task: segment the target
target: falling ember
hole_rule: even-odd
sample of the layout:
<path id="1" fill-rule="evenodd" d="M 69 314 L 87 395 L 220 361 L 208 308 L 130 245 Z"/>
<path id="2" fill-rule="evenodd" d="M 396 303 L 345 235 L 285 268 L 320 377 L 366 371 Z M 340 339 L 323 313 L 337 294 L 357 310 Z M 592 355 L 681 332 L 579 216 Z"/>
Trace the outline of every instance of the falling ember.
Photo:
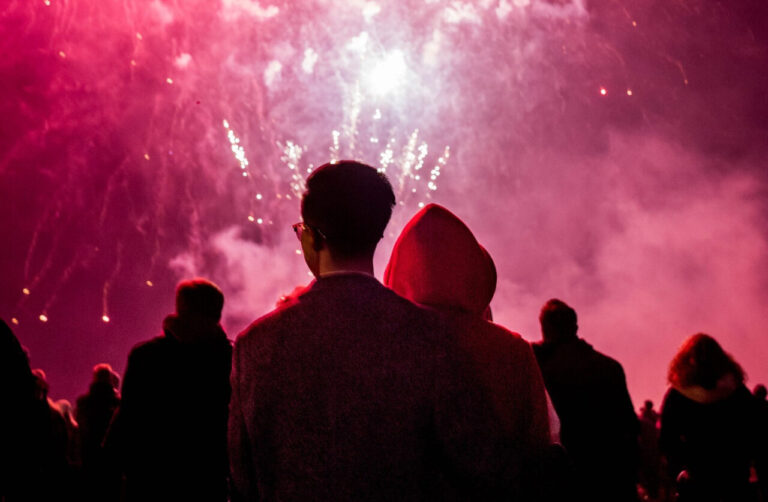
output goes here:
<path id="1" fill-rule="evenodd" d="M 632 96 L 633 95 L 633 91 L 631 89 L 627 89 L 626 93 L 627 93 L 628 96 Z"/>
<path id="2" fill-rule="evenodd" d="M 48 318 L 46 314 L 40 314 L 39 316 L 39 320 L 44 323 L 48 322 Z"/>
<path id="3" fill-rule="evenodd" d="M 144 283 L 149 287 L 153 287 L 153 282 L 150 280 L 148 280 Z"/>
<path id="4" fill-rule="evenodd" d="M 102 318 L 101 318 L 104 323 L 109 323 L 110 321 L 110 317 L 107 315 L 103 315 Z"/>
<path id="5" fill-rule="evenodd" d="M 15 317 L 11 318 L 11 320 L 12 324 L 17 325 L 19 324 L 19 320 Z"/>
<path id="6" fill-rule="evenodd" d="M 603 87 L 601 87 L 600 90 L 600 94 L 604 96 L 607 94 L 607 90 Z"/>
<path id="7" fill-rule="evenodd" d="M 22 289 L 22 293 L 25 295 L 30 295 L 30 293 L 31 293 L 29 289 L 25 287 L 25 288 Z"/>
<path id="8" fill-rule="evenodd" d="M 173 79 L 169 77 L 165 79 L 168 84 L 173 84 Z"/>

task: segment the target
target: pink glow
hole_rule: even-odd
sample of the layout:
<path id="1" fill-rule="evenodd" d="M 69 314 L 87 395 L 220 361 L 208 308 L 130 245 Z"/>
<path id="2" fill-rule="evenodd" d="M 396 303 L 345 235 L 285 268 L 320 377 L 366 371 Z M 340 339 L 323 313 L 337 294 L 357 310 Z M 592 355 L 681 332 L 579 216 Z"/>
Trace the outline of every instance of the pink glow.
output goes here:
<path id="1" fill-rule="evenodd" d="M 682 9 L 678 3 L 532 0 L 523 2 L 328 1 L 323 4 L 242 0 L 182 2 L 64 1 L 12 2 L 1 22 L 3 56 L 0 66 L 0 204 L 4 254 L 0 267 L 6 286 L 0 293 L 0 317 L 12 320 L 35 365 L 48 372 L 53 396 L 73 399 L 86 388 L 91 366 L 106 361 L 121 372 L 130 346 L 159 333 L 162 317 L 173 309 L 173 287 L 179 279 L 203 274 L 219 284 L 226 294 L 225 326 L 231 337 L 309 277 L 289 227 L 298 219 L 298 200 L 307 172 L 330 159 L 357 158 L 384 170 L 394 182 L 400 202 L 375 260 L 380 273 L 401 226 L 426 202 L 440 202 L 465 220 L 495 258 L 501 280 L 493 304 L 494 318 L 531 340 L 538 340 L 537 312 L 546 299 L 558 296 L 578 310 L 582 336 L 624 364 L 633 400 L 660 399 L 665 387 L 666 366 L 682 339 L 699 330 L 713 334 L 743 365 L 753 383 L 768 382 L 768 309 L 767 133 L 768 6 L 756 0 L 719 4 L 698 0 Z"/>

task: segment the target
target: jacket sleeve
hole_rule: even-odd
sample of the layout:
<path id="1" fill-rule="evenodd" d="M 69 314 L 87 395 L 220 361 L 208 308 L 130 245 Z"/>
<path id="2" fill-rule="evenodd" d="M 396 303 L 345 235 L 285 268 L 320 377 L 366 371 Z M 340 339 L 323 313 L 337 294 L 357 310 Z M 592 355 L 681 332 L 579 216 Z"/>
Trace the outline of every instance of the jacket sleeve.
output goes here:
<path id="1" fill-rule="evenodd" d="M 228 445 L 231 485 L 231 502 L 252 501 L 257 500 L 257 491 L 255 485 L 252 454 L 252 450 L 243 413 L 240 379 L 242 368 L 241 361 L 243 349 L 239 338 L 234 347 L 231 376 L 231 393 L 228 424 Z"/>

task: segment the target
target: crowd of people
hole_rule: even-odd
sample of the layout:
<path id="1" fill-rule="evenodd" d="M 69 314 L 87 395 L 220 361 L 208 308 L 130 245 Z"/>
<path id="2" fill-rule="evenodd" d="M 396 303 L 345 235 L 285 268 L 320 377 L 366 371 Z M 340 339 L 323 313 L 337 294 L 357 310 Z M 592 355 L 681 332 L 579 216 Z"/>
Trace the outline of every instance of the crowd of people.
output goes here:
<path id="1" fill-rule="evenodd" d="M 44 372 L 30 369 L 29 357 L 7 324 L 0 322 L 0 435 L 0 501 L 79 500 L 91 501 L 418 500 L 739 501 L 766 501 L 766 387 L 747 391 L 743 369 L 709 334 L 688 337 L 669 365 L 669 389 L 658 414 L 648 400 L 638 416 L 633 409 L 622 366 L 579 337 L 576 310 L 557 298 L 545 302 L 540 313 L 542 341 L 532 344 L 492 320 L 490 305 L 498 280 L 492 258 L 458 216 L 433 203 L 419 211 L 405 227 L 395 245 L 381 284 L 373 275 L 373 257 L 396 200 L 387 178 L 372 167 L 350 160 L 323 165 L 309 176 L 301 205 L 301 221 L 293 226 L 314 281 L 280 301 L 276 309 L 255 321 L 231 343 L 219 324 L 225 297 L 216 285 L 205 279 L 184 280 L 177 287 L 175 312 L 163 319 L 162 334 L 131 349 L 123 380 L 106 364 L 96 365 L 89 390 L 72 405 L 50 400 Z"/>

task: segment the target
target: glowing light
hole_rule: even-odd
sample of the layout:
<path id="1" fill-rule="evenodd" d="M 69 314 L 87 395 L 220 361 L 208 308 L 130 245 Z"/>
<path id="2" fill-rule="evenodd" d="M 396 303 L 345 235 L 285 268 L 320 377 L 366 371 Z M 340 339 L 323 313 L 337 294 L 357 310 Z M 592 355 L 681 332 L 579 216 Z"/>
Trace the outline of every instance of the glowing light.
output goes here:
<path id="1" fill-rule="evenodd" d="M 380 110 L 380 109 L 377 108 L 374 113 L 373 118 L 375 120 L 379 120 L 382 118 L 382 114 Z"/>
<path id="2" fill-rule="evenodd" d="M 62 58 L 66 58 L 66 53 L 63 51 L 59 51 L 58 55 Z"/>
<path id="3" fill-rule="evenodd" d="M 600 90 L 600 94 L 604 96 L 607 94 L 607 90 L 603 87 L 601 87 Z"/>
<path id="4" fill-rule="evenodd" d="M 369 1 L 364 4 L 362 11 L 363 16 L 366 22 L 369 24 L 374 16 L 381 12 L 381 8 L 376 2 Z"/>
<path id="5" fill-rule="evenodd" d="M 369 39 L 369 34 L 366 32 L 361 32 L 358 36 L 354 37 L 347 42 L 346 47 L 348 49 L 355 52 L 361 53 L 361 54 L 365 52 L 367 48 Z"/>
<path id="6" fill-rule="evenodd" d="M 144 283 L 149 287 L 153 287 L 153 282 L 150 280 L 148 280 Z"/>
<path id="7" fill-rule="evenodd" d="M 50 0 L 44 0 L 44 3 L 46 6 L 50 6 L 51 4 Z"/>
<path id="8" fill-rule="evenodd" d="M 17 318 L 13 317 L 11 319 L 11 323 L 15 325 L 17 325 L 19 324 L 19 320 Z"/>
<path id="9" fill-rule="evenodd" d="M 262 200 L 263 197 L 262 194 L 258 193 L 257 195 L 256 193 L 256 199 L 258 200 Z"/>
<path id="10" fill-rule="evenodd" d="M 317 53 L 311 48 L 307 48 L 304 52 L 304 57 L 302 63 L 302 69 L 305 73 L 309 74 L 313 74 L 314 67 L 317 62 L 319 57 Z"/>
<path id="11" fill-rule="evenodd" d="M 404 81 L 407 70 L 407 66 L 404 54 L 399 50 L 394 50 L 388 54 L 385 58 L 374 67 L 369 76 L 368 81 L 369 87 L 374 94 L 381 95 L 387 94 L 396 88 Z"/>
<path id="12" fill-rule="evenodd" d="M 137 32 L 136 34 L 136 38 L 139 40 L 143 40 L 143 38 L 142 34 Z"/>
<path id="13" fill-rule="evenodd" d="M 39 315 L 39 320 L 44 323 L 48 322 L 48 318 L 46 314 L 45 315 L 44 313 Z"/>
<path id="14" fill-rule="evenodd" d="M 146 161 L 150 160 L 150 155 L 147 153 L 145 153 L 144 156 L 145 160 L 148 160 Z"/>
<path id="15" fill-rule="evenodd" d="M 22 289 L 22 293 L 25 295 L 30 295 L 30 293 L 31 293 L 29 289 L 25 287 L 25 288 Z"/>
<path id="16" fill-rule="evenodd" d="M 302 253 L 303 252 L 299 249 L 296 249 L 295 252 L 297 255 L 301 255 Z"/>
<path id="17" fill-rule="evenodd" d="M 632 96 L 633 95 L 633 91 L 631 89 L 627 89 L 626 93 L 627 93 L 628 96 Z"/>
<path id="18" fill-rule="evenodd" d="M 282 69 L 282 64 L 278 61 L 274 60 L 269 62 L 264 72 L 264 82 L 270 89 L 279 77 Z"/>
<path id="19" fill-rule="evenodd" d="M 251 222 L 254 222 L 255 220 L 255 218 L 251 215 L 249 215 L 247 219 Z"/>
<path id="20" fill-rule="evenodd" d="M 262 224 L 263 223 L 263 219 L 261 218 L 259 218 L 255 221 L 259 224 Z"/>
<path id="21" fill-rule="evenodd" d="M 165 79 L 168 84 L 173 84 L 173 79 L 169 77 Z"/>
<path id="22" fill-rule="evenodd" d="M 109 323 L 110 321 L 110 317 L 106 314 L 101 317 L 103 318 L 101 318 L 104 323 Z"/>
<path id="23" fill-rule="evenodd" d="M 330 163 L 335 164 L 339 159 L 339 153 L 340 147 L 339 142 L 340 132 L 336 130 L 332 130 L 332 145 L 330 148 Z"/>
<path id="24" fill-rule="evenodd" d="M 284 145 L 279 142 L 277 143 L 283 152 L 281 159 L 291 172 L 291 181 L 290 185 L 294 195 L 301 196 L 304 190 L 304 178 L 298 167 L 302 156 L 304 152 L 304 148 L 289 140 Z M 290 200 L 291 198 L 290 194 L 286 194 L 286 198 Z"/>
<path id="25" fill-rule="evenodd" d="M 192 57 L 189 53 L 182 53 L 175 59 L 174 64 L 177 67 L 182 69 L 187 67 L 191 61 Z"/>
<path id="26" fill-rule="evenodd" d="M 637 23 L 636 21 L 632 21 L 632 25 L 633 27 L 637 27 Z"/>
<path id="27" fill-rule="evenodd" d="M 132 66 L 136 66 L 137 64 L 135 60 L 130 60 L 130 65 Z"/>
<path id="28" fill-rule="evenodd" d="M 229 123 L 225 118 L 222 122 L 223 126 L 227 131 L 227 136 L 231 146 L 231 149 L 242 170 L 242 176 L 247 177 L 248 175 L 247 169 L 249 162 L 246 156 L 244 148 L 239 144 L 240 140 L 231 128 Z"/>

